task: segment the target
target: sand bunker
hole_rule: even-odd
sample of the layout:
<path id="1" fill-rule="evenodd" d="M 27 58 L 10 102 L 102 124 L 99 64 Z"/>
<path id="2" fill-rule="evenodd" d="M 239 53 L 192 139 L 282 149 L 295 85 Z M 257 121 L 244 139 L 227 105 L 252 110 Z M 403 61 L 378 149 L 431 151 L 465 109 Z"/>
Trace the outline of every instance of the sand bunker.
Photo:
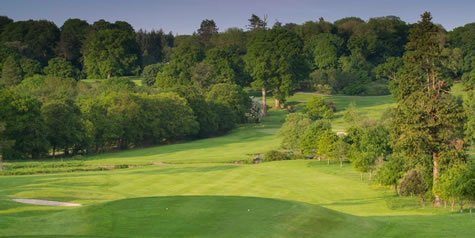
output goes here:
<path id="1" fill-rule="evenodd" d="M 81 204 L 75 203 L 62 202 L 54 201 L 43 200 L 31 199 L 11 199 L 17 202 L 28 204 L 38 205 L 53 206 L 63 206 L 70 207 L 81 206 Z"/>

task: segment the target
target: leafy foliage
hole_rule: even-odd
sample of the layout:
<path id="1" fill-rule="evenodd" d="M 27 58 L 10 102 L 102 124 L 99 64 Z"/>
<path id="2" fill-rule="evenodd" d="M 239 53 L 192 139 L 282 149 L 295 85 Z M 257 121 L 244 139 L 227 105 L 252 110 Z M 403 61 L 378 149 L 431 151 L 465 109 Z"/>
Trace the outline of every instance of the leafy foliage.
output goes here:
<path id="1" fill-rule="evenodd" d="M 283 148 L 297 150 L 295 149 L 299 149 L 300 143 L 300 137 L 304 135 L 304 134 L 312 123 L 312 121 L 309 117 L 304 114 L 298 113 L 293 113 L 287 115 L 286 119 L 279 132 L 279 135 L 283 136 L 282 145 Z"/>
<path id="2" fill-rule="evenodd" d="M 326 103 L 323 97 L 319 96 L 314 96 L 307 102 L 306 107 L 306 112 L 312 120 L 326 119 L 328 120 L 332 119 L 334 115 L 333 112 L 332 108 Z"/>

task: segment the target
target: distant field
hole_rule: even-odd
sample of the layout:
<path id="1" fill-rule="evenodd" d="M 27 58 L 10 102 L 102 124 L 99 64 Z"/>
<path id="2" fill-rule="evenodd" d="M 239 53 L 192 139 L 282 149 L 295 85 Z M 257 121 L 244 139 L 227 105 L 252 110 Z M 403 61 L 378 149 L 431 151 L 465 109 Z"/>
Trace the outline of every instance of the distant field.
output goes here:
<path id="1" fill-rule="evenodd" d="M 140 76 L 123 76 L 119 78 L 127 78 L 129 79 L 135 83 L 140 86 L 142 85 L 142 77 Z M 92 83 L 99 82 L 107 79 L 83 79 L 80 81 L 88 83 Z"/>

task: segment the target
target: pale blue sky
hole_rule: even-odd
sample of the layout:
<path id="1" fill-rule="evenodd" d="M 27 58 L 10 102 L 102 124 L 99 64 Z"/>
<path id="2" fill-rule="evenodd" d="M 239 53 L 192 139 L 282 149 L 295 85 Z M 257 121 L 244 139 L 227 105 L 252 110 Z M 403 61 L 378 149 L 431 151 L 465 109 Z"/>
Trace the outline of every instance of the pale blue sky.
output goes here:
<path id="1" fill-rule="evenodd" d="M 475 0 L 335 0 L 267 0 L 263 1 L 253 0 L 154 0 L 46 0 L 1 0 L 0 15 L 5 15 L 15 20 L 40 19 L 46 19 L 54 22 L 60 27 L 67 18 L 78 18 L 86 20 L 90 23 L 100 19 L 111 21 L 121 20 L 129 22 L 137 31 L 140 27 L 148 30 L 161 28 L 166 32 L 170 31 L 181 34 L 189 34 L 198 29 L 202 19 L 214 19 L 221 31 L 229 27 L 244 28 L 250 15 L 254 13 L 260 16 L 267 15 L 269 24 L 272 25 L 276 19 L 284 23 L 293 22 L 299 24 L 309 20 L 317 20 L 320 16 L 332 22 L 341 18 L 351 16 L 356 16 L 366 20 L 372 17 L 392 15 L 399 16 L 403 20 L 410 23 L 416 22 L 424 11 L 430 11 L 433 16 L 434 22 L 442 24 L 448 30 L 475 21 Z"/>

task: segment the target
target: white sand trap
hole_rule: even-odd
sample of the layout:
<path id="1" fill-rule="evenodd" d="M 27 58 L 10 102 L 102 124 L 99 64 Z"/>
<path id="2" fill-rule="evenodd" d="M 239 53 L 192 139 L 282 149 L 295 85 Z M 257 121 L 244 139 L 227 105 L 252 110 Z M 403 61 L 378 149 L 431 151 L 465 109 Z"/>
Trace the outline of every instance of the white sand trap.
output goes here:
<path id="1" fill-rule="evenodd" d="M 72 203 L 53 201 L 44 200 L 30 199 L 11 199 L 17 202 L 28 204 L 38 205 L 53 206 L 63 206 L 70 207 L 81 206 L 81 204 L 76 203 Z"/>

